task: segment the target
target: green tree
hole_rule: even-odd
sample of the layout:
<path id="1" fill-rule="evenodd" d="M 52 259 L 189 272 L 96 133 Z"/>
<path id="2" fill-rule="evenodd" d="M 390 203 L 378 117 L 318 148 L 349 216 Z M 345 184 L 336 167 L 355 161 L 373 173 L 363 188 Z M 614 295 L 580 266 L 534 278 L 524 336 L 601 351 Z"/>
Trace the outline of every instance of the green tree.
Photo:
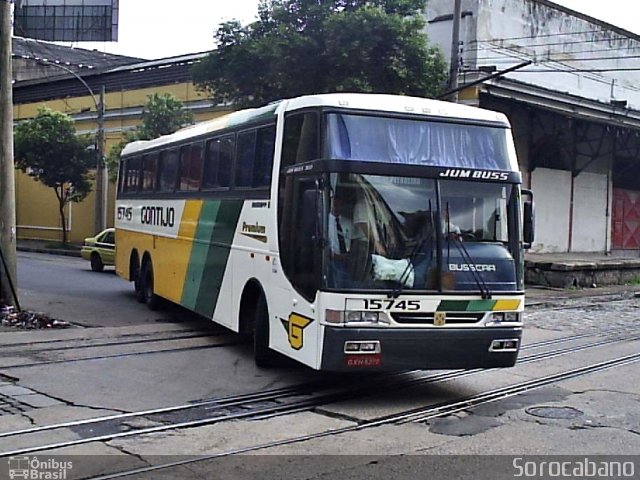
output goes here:
<path id="1" fill-rule="evenodd" d="M 66 114 L 46 108 L 40 108 L 35 118 L 19 124 L 14 128 L 14 155 L 16 166 L 24 172 L 28 172 L 34 179 L 53 189 L 58 201 L 58 207 L 63 235 L 62 242 L 66 245 L 68 241 L 64 208 L 69 202 L 81 202 L 91 190 L 92 180 L 89 170 L 95 166 L 95 151 L 88 148 L 95 143 L 93 138 L 77 135 L 73 119 Z"/>
<path id="2" fill-rule="evenodd" d="M 424 0 L 261 0 L 259 7 L 259 21 L 244 27 L 236 20 L 222 24 L 215 35 L 219 47 L 193 67 L 194 83 L 210 94 L 216 103 L 232 103 L 238 107 L 256 106 L 278 99 L 313 93 L 352 92 L 390 93 L 423 96 L 433 96 L 440 93 L 446 79 L 446 64 L 440 50 L 428 45 L 421 10 L 424 5 Z"/>
<path id="3" fill-rule="evenodd" d="M 168 92 L 161 95 L 155 93 L 149 96 L 142 113 L 142 123 L 133 130 L 125 133 L 122 140 L 111 148 L 106 160 L 110 180 L 115 183 L 117 176 L 118 164 L 121 151 L 128 143 L 138 140 L 148 140 L 172 133 L 185 126 L 194 123 L 193 114 L 184 108 L 184 104 Z"/>

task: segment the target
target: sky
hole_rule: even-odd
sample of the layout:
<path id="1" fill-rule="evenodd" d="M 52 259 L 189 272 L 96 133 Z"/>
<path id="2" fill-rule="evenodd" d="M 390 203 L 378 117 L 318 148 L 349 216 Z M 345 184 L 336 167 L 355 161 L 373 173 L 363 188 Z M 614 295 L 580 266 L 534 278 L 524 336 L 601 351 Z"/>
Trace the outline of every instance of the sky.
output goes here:
<path id="1" fill-rule="evenodd" d="M 207 51 L 215 47 L 213 33 L 221 22 L 233 19 L 240 20 L 243 25 L 249 23 L 257 18 L 258 0 L 120 0 L 119 31 L 119 42 L 75 43 L 73 46 L 140 58 L 153 59 Z M 551 0 L 559 4 L 636 33 L 640 34 L 640 2 L 636 0 Z"/>

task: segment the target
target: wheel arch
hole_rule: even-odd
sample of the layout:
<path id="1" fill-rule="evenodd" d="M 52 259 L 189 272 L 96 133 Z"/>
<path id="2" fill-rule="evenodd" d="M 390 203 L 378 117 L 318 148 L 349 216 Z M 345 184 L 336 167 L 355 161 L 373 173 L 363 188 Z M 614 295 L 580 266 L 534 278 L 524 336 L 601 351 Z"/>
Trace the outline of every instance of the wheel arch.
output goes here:
<path id="1" fill-rule="evenodd" d="M 250 335 L 253 331 L 253 324 L 258 300 L 260 296 L 264 297 L 266 302 L 267 297 L 260 281 L 255 278 L 250 278 L 245 284 L 240 298 L 238 315 L 239 323 L 239 333 L 245 335 Z"/>

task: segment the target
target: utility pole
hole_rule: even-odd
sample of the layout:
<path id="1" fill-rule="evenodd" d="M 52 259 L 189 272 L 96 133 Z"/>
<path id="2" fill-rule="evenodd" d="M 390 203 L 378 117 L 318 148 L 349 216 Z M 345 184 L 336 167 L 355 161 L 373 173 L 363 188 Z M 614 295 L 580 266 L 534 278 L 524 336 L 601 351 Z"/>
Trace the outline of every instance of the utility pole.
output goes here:
<path id="1" fill-rule="evenodd" d="M 104 136 L 105 89 L 102 85 L 99 101 L 97 104 L 97 123 L 96 148 L 96 167 L 95 188 L 94 229 L 96 233 L 102 231 L 106 226 L 106 213 L 107 207 L 105 197 L 106 199 L 107 188 L 105 184 L 106 177 L 105 173 L 104 146 L 105 141 Z"/>
<path id="2" fill-rule="evenodd" d="M 461 0 L 454 0 L 454 6 L 451 49 L 450 64 L 449 90 L 456 92 L 449 98 L 456 103 L 458 99 L 457 91 L 459 67 L 460 32 L 461 10 Z"/>
<path id="3" fill-rule="evenodd" d="M 13 109 L 12 86 L 11 33 L 11 6 L 12 0 L 0 0 L 0 261 L 0 296 L 7 304 L 19 307 L 16 291 L 16 237 L 15 192 L 15 178 L 13 154 Z"/>

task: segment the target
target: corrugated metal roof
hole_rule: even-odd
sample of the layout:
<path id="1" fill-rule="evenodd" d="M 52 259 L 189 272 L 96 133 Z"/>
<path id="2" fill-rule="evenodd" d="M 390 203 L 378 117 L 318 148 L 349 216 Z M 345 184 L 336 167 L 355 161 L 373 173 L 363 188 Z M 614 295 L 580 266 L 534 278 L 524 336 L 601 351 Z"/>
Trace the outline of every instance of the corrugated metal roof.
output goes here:
<path id="1" fill-rule="evenodd" d="M 64 46 L 49 42 L 27 38 L 17 37 L 12 37 L 12 56 L 22 58 L 46 59 L 51 62 L 60 62 L 61 64 L 76 67 L 82 66 L 92 68 L 98 70 L 103 70 L 129 64 L 143 62 L 144 59 L 106 53 L 95 50 L 90 50 Z"/>

